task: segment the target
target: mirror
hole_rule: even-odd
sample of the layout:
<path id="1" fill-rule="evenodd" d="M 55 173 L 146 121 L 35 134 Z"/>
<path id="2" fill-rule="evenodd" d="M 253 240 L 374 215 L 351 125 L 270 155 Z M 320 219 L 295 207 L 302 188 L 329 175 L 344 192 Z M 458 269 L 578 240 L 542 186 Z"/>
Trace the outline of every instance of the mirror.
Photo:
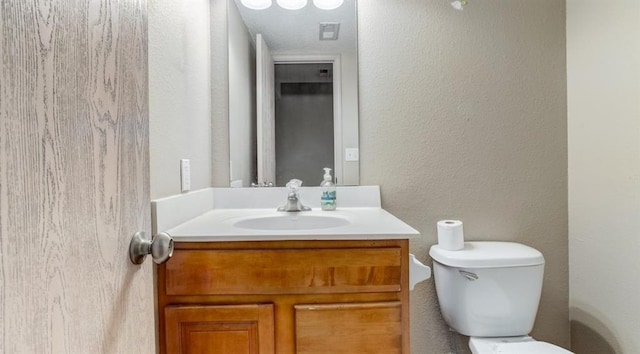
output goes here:
<path id="1" fill-rule="evenodd" d="M 252 184 L 283 186 L 291 178 L 301 179 L 306 186 L 320 185 L 324 167 L 332 167 L 336 183 L 340 185 L 359 185 L 357 33 L 356 0 L 347 0 L 335 10 L 320 10 L 311 0 L 300 10 L 288 10 L 279 6 L 280 1 L 263 10 L 255 10 L 245 7 L 240 0 L 227 0 L 229 84 L 229 121 L 230 183 L 232 187 L 248 187 Z"/>

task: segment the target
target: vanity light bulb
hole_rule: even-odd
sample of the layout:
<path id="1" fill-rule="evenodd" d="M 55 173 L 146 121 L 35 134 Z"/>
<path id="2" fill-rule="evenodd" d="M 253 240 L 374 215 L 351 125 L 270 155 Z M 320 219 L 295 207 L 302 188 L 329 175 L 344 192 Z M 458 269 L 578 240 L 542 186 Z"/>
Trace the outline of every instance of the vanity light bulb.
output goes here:
<path id="1" fill-rule="evenodd" d="M 276 0 L 279 6 L 285 9 L 290 10 L 296 10 L 304 8 L 307 4 L 308 0 Z"/>
<path id="2" fill-rule="evenodd" d="M 344 0 L 313 0 L 314 5 L 318 8 L 324 10 L 331 10 L 335 9 L 339 7 L 343 4 Z"/>
<path id="3" fill-rule="evenodd" d="M 241 0 L 241 3 L 246 7 L 250 9 L 257 10 L 261 10 L 269 8 L 272 4 L 272 0 Z"/>

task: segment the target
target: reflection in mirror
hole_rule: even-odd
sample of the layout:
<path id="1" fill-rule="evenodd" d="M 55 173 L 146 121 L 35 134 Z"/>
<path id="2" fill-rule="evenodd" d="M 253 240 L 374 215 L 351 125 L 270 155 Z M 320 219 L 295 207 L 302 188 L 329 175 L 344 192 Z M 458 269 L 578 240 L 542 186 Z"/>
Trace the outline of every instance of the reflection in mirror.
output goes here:
<path id="1" fill-rule="evenodd" d="M 342 185 L 357 185 L 359 181 L 358 142 L 358 113 L 356 17 L 356 0 L 345 0 L 342 6 L 333 10 L 323 10 L 316 7 L 311 1 L 301 10 L 286 10 L 274 3 L 267 9 L 255 10 L 245 7 L 240 0 L 228 0 L 229 104 L 230 181 L 232 187 L 247 187 L 253 183 L 282 186 L 292 178 L 299 178 L 308 186 L 320 185 L 324 166 L 334 169 L 336 183 Z"/>

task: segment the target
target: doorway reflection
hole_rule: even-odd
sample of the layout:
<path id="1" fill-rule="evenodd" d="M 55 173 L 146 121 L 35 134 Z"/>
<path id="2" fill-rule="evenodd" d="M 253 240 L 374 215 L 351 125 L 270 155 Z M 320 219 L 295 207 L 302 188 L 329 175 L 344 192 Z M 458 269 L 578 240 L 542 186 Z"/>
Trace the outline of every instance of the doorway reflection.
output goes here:
<path id="1" fill-rule="evenodd" d="M 334 128 L 333 63 L 313 63 L 291 64 L 275 64 L 275 127 L 276 149 L 276 185 L 283 186 L 293 178 L 301 179 L 308 186 L 313 186 L 320 183 L 322 175 L 323 168 L 328 167 L 334 170 Z"/>

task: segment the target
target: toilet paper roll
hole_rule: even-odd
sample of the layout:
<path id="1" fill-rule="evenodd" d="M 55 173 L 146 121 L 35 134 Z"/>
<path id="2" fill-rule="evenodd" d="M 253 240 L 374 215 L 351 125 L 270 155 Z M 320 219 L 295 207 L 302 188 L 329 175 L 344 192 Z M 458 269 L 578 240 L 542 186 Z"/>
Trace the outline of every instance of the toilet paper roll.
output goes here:
<path id="1" fill-rule="evenodd" d="M 464 246 L 463 223 L 458 220 L 442 220 L 437 222 L 438 244 L 440 248 L 451 251 L 462 250 Z"/>

